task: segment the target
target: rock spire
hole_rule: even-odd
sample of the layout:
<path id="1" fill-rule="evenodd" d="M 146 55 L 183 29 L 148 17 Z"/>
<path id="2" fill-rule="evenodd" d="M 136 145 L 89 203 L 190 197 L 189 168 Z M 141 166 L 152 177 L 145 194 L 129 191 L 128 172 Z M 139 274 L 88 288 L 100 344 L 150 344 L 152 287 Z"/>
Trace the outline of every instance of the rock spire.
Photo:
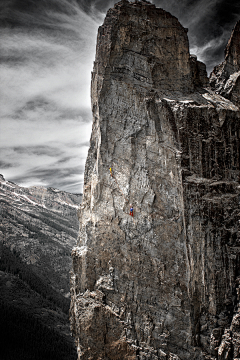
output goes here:
<path id="1" fill-rule="evenodd" d="M 204 85 L 208 85 L 205 66 L 189 54 L 187 32 L 173 15 L 145 1 L 121 1 L 108 11 L 103 25 L 99 28 L 91 88 L 93 121 L 91 140 L 85 168 L 84 191 L 80 217 L 80 231 L 77 245 L 72 251 L 73 267 L 71 278 L 71 327 L 76 340 L 79 359 L 108 360 L 141 359 L 160 360 L 179 359 L 227 359 L 228 343 L 231 348 L 231 354 L 237 351 L 237 340 L 229 337 L 232 331 L 231 322 L 236 313 L 238 300 L 235 295 L 238 287 L 239 241 L 238 232 L 239 210 L 239 108 Z M 238 318 L 234 324 L 238 332 Z M 133 217 L 130 213 L 130 204 L 133 209 Z"/>
<path id="2" fill-rule="evenodd" d="M 233 29 L 232 33 L 225 50 L 225 60 L 221 64 L 216 66 L 212 72 L 210 76 L 210 83 L 213 89 L 218 93 L 230 100 L 239 107 L 240 105 L 240 21 L 238 21 Z"/>

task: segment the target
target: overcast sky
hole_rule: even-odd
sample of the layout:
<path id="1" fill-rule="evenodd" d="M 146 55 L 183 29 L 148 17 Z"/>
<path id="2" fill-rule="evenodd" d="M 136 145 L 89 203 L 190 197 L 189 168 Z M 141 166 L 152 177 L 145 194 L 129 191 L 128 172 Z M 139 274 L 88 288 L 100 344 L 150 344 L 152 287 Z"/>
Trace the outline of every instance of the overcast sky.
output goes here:
<path id="1" fill-rule="evenodd" d="M 118 1 L 109 0 L 0 0 L 0 33 L 1 41 L 0 64 L 0 171 L 6 179 L 24 186 L 38 185 L 55 187 L 66 191 L 78 193 L 82 191 L 84 167 L 88 149 L 92 119 L 90 107 L 90 88 L 91 72 L 95 55 L 96 38 L 98 26 L 102 24 L 107 10 Z M 183 26 L 189 29 L 190 52 L 197 55 L 200 60 L 205 62 L 209 71 L 223 60 L 224 50 L 234 25 L 240 18 L 240 0 L 154 0 L 151 2 L 170 12 L 177 17 Z"/>

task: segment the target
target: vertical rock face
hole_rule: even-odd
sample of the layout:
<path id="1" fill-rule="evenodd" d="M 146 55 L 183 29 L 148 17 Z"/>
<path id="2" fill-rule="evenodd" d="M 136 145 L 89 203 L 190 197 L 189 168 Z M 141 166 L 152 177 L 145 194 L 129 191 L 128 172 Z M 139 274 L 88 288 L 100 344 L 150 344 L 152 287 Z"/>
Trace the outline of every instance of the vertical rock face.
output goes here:
<path id="1" fill-rule="evenodd" d="M 124 0 L 109 10 L 103 25 L 99 28 L 96 57 L 92 77 L 92 97 L 93 125 L 89 151 L 85 169 L 84 192 L 80 218 L 80 232 L 77 246 L 73 250 L 71 321 L 80 359 L 162 359 L 231 359 L 238 340 L 237 290 L 239 271 L 239 213 L 239 108 L 211 90 L 198 87 L 208 84 L 204 65 L 189 55 L 187 33 L 175 17 L 145 1 L 130 3 Z M 236 341 L 232 338 L 233 328 L 231 322 L 235 315 L 235 335 Z M 129 214 L 130 205 L 134 206 L 133 217 Z"/>
<path id="2" fill-rule="evenodd" d="M 233 30 L 225 50 L 225 58 L 224 62 L 219 65 L 215 67 L 210 77 L 210 83 L 213 88 L 220 94 L 230 100 L 239 107 L 240 103 L 240 21 L 238 21 Z"/>

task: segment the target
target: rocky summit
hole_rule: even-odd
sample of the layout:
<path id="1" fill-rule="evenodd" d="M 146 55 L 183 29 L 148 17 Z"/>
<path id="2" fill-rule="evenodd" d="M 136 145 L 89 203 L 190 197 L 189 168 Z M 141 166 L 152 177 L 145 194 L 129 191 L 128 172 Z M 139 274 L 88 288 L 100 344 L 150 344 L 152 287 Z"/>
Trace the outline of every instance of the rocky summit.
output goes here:
<path id="1" fill-rule="evenodd" d="M 210 83 L 213 88 L 218 93 L 222 95 L 230 100 L 239 107 L 240 103 L 240 21 L 238 21 L 233 30 L 230 38 L 225 50 L 225 60 L 221 64 L 216 66 L 212 72 L 210 76 Z"/>
<path id="2" fill-rule="evenodd" d="M 76 342 L 79 360 L 130 360 L 240 359 L 240 231 L 240 206 L 239 159 L 240 115 L 238 106 L 215 91 L 214 85 L 209 86 L 205 65 L 189 54 L 187 31 L 174 16 L 146 1 L 127 2 L 122 0 L 108 11 L 103 25 L 99 28 L 91 89 L 93 122 L 90 146 L 85 168 L 84 191 L 80 219 L 80 229 L 77 246 L 72 250 L 73 266 L 71 277 L 71 326 Z M 234 50 L 228 49 L 228 54 L 236 54 L 239 48 L 234 44 Z"/>

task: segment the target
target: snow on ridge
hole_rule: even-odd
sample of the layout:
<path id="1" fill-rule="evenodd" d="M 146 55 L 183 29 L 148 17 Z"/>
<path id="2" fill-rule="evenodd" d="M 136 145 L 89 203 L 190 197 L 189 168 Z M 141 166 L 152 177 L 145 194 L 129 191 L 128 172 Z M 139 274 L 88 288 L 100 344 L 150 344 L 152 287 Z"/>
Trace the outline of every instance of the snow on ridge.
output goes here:
<path id="1" fill-rule="evenodd" d="M 1 181 L 1 184 L 3 184 L 7 186 L 8 187 L 16 188 L 14 186 L 10 185 L 10 183 L 9 182 L 5 180 L 6 181 Z"/>
<path id="2" fill-rule="evenodd" d="M 35 202 L 30 199 L 25 195 L 21 195 L 21 197 L 23 197 L 29 202 L 33 204 L 34 206 L 39 205 L 39 204 Z"/>
<path id="3" fill-rule="evenodd" d="M 47 208 L 44 203 L 34 201 L 27 196 L 29 195 L 24 194 L 25 191 L 26 193 L 26 189 L 30 191 L 30 196 L 34 196 L 34 195 L 31 191 L 32 190 L 34 189 L 47 190 L 46 188 L 42 187 L 33 186 L 28 188 L 23 188 L 17 185 L 15 187 L 12 185 L 7 181 L 0 181 L 0 184 L 4 184 L 2 189 L 3 191 L 5 187 L 5 190 L 6 194 L 2 194 L 2 190 L 1 193 L 2 195 L 7 196 L 7 192 L 9 195 L 17 200 L 22 199 L 20 200 L 26 201 L 32 205 L 35 206 L 39 206 L 44 208 L 47 209 Z M 77 209 L 79 208 L 80 204 L 73 204 L 69 202 L 66 200 L 62 199 L 61 194 L 58 194 L 62 192 L 63 191 L 53 188 L 50 189 L 56 194 L 54 201 L 60 203 L 58 204 Z M 45 196 L 48 197 L 47 193 L 46 191 Z"/>
<path id="4" fill-rule="evenodd" d="M 29 199 L 27 195 L 25 194 L 21 194 L 14 192 L 10 193 L 14 195 L 12 196 L 16 198 L 15 200 L 24 200 L 30 203 L 35 206 L 40 206 L 46 208 L 45 205 L 43 205 L 39 203 L 32 201 L 34 200 Z M 6 196 L 7 196 L 7 195 L 3 193 L 3 194 L 0 195 Z"/>
<path id="5" fill-rule="evenodd" d="M 77 205 L 71 204 L 59 198 L 60 199 L 55 200 L 61 204 L 69 206 L 75 208 L 79 208 L 79 205 Z"/>
<path id="6" fill-rule="evenodd" d="M 15 196 L 19 198 L 23 198 L 34 205 L 34 206 L 38 205 L 40 205 L 30 199 L 24 194 L 24 195 L 16 193 L 14 193 Z"/>

